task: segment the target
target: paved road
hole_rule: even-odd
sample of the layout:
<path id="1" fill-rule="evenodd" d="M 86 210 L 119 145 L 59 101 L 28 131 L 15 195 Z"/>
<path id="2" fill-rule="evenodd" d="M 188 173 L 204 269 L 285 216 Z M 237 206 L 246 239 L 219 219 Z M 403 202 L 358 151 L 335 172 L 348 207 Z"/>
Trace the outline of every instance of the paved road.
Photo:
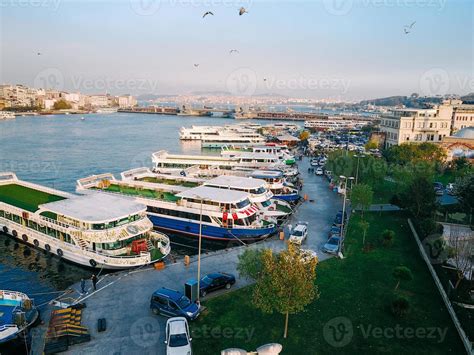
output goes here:
<path id="1" fill-rule="evenodd" d="M 149 268 L 127 273 L 108 274 L 99 281 L 99 290 L 83 300 L 88 304 L 83 314 L 83 324 L 89 328 L 92 338 L 91 342 L 71 347 L 68 354 L 78 354 L 125 355 L 134 354 L 164 354 L 164 326 L 167 318 L 153 315 L 149 308 L 150 295 L 161 286 L 182 290 L 185 281 L 190 278 L 195 278 L 197 273 L 196 257 L 192 257 L 192 264 L 187 268 L 181 260 L 174 264 L 169 264 L 162 272 Z M 289 222 L 294 226 L 297 220 L 309 221 L 309 236 L 304 247 L 317 251 L 321 261 L 329 257 L 319 251 L 324 243 L 336 212 L 340 209 L 342 199 L 329 189 L 327 179 L 307 173 L 308 162 L 306 158 L 299 165 L 305 183 L 302 194 L 307 194 L 309 199 L 315 202 L 304 202 Z M 239 255 L 247 248 L 269 247 L 276 251 L 286 248 L 285 242 L 274 238 L 258 244 L 210 253 L 203 256 L 201 270 L 203 274 L 218 270 L 233 273 L 237 276 L 236 266 Z M 107 332 L 97 333 L 97 318 L 107 318 Z M 249 284 L 247 280 L 238 278 L 235 287 L 242 287 Z M 80 287 L 75 285 L 76 291 Z"/>

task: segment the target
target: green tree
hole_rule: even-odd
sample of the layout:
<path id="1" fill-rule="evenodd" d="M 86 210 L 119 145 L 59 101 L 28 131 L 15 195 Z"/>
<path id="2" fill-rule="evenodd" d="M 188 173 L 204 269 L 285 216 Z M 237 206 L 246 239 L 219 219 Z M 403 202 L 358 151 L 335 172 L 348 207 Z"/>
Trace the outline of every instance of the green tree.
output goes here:
<path id="1" fill-rule="evenodd" d="M 56 101 L 53 106 L 55 110 L 58 110 L 71 109 L 72 106 L 65 100 L 63 99 Z"/>
<path id="2" fill-rule="evenodd" d="M 261 274 L 263 266 L 262 257 L 264 249 L 246 249 L 243 253 L 238 256 L 238 262 L 237 269 L 240 275 L 245 278 L 252 280 L 257 280 Z"/>
<path id="3" fill-rule="evenodd" d="M 471 214 L 474 207 L 474 173 L 470 173 L 470 174 L 464 177 L 456 180 L 456 185 L 455 192 L 465 212 Z"/>
<path id="4" fill-rule="evenodd" d="M 417 218 L 430 218 L 437 209 L 438 205 L 437 204 L 435 192 L 431 183 L 426 177 L 416 177 L 409 185 L 401 195 L 401 206 L 407 209 Z"/>
<path id="5" fill-rule="evenodd" d="M 442 147 L 433 143 L 424 142 L 420 144 L 414 143 L 406 143 L 389 147 L 384 153 L 389 163 L 393 163 L 399 165 L 405 165 L 411 163 L 427 162 L 432 164 L 441 163 L 446 159 L 446 153 Z"/>
<path id="6" fill-rule="evenodd" d="M 383 243 L 385 246 L 389 246 L 392 245 L 394 237 L 395 237 L 395 232 L 392 230 L 387 230 L 389 229 L 382 231 L 382 237 Z"/>
<path id="7" fill-rule="evenodd" d="M 303 259 L 298 247 L 289 244 L 287 249 L 274 256 L 270 249 L 265 249 L 262 255 L 263 267 L 262 275 L 258 278 L 253 294 L 253 304 L 259 309 L 266 313 L 270 313 L 277 312 L 285 316 L 284 337 L 286 339 L 288 332 L 288 328 L 289 314 L 295 314 L 304 310 L 305 307 L 318 297 L 317 288 L 315 284 L 316 272 L 317 258 L 313 258 L 309 260 Z"/>
<path id="8" fill-rule="evenodd" d="M 398 297 L 392 301 L 391 308 L 393 314 L 398 317 L 401 317 L 407 314 L 410 308 L 409 300 L 404 297 L 400 296 Z"/>
<path id="9" fill-rule="evenodd" d="M 363 233 L 363 246 L 365 246 L 365 240 L 367 232 L 370 226 L 369 222 L 364 219 L 361 219 L 358 224 Z"/>
<path id="10" fill-rule="evenodd" d="M 413 276 L 411 271 L 408 267 L 402 266 L 397 266 L 393 271 L 393 276 L 397 281 L 397 283 L 395 287 L 395 290 L 397 290 L 399 286 L 401 281 L 409 281 L 413 279 Z"/>
<path id="11" fill-rule="evenodd" d="M 370 207 L 372 203 L 373 199 L 373 193 L 372 189 L 369 185 L 363 184 L 359 184 L 354 186 L 351 192 L 350 197 L 352 205 L 357 209 L 360 209 L 362 212 L 362 219 L 364 216 L 364 211 L 367 211 Z"/>

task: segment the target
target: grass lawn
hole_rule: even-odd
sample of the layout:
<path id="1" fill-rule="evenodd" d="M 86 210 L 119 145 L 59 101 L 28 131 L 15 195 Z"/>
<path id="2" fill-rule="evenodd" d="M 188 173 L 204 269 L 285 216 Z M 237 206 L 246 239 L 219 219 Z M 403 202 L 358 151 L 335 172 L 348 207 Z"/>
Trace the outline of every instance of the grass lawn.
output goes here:
<path id="1" fill-rule="evenodd" d="M 404 215 L 400 212 L 381 214 L 377 213 L 366 214 L 370 227 L 366 240 L 374 247 L 368 252 L 363 252 L 360 233 L 356 227 L 359 216 L 352 216 L 346 241 L 345 260 L 330 259 L 317 266 L 317 283 L 321 297 L 308 306 L 306 311 L 289 317 L 289 337 L 284 341 L 283 336 L 284 317 L 279 314 L 265 314 L 251 306 L 252 286 L 203 302 L 209 308 L 198 320 L 191 323 L 193 335 L 193 349 L 196 354 L 218 354 L 222 349 L 236 347 L 251 351 L 266 343 L 277 342 L 283 345 L 283 354 L 361 353 L 366 354 L 388 353 L 395 354 L 428 354 L 465 353 L 464 349 L 429 273 L 419 254 Z M 402 282 L 398 292 L 409 299 L 411 310 L 404 318 L 395 318 L 388 308 L 394 296 L 395 281 L 392 276 L 393 269 L 400 264 L 410 268 L 414 276 L 414 280 Z M 352 329 L 352 335 L 348 333 L 342 337 L 348 344 L 341 343 L 332 336 L 332 332 L 339 323 L 337 317 L 342 317 L 346 330 Z M 380 233 L 387 228 L 393 229 L 397 235 L 392 247 L 383 247 L 380 242 Z M 433 339 L 424 334 L 433 328 L 447 330 L 446 335 L 442 340 L 438 333 L 433 333 Z M 418 337 L 406 332 L 418 332 Z M 397 327 L 403 330 L 395 334 Z M 378 334 L 385 331 L 387 335 Z"/>
<path id="2" fill-rule="evenodd" d="M 38 206 L 42 204 L 63 200 L 64 198 L 62 197 L 33 189 L 16 184 L 9 184 L 5 185 L 0 185 L 0 201 L 17 207 L 31 212 L 35 212 L 38 210 Z"/>

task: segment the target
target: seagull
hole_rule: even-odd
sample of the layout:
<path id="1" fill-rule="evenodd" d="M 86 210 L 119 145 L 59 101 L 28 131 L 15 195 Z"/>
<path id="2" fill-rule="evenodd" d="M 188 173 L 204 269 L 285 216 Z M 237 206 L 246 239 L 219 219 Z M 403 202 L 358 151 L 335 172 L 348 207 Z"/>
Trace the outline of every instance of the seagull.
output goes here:
<path id="1" fill-rule="evenodd" d="M 241 7 L 239 11 L 239 16 L 241 16 L 246 13 L 248 13 L 248 11 L 243 7 Z"/>
<path id="2" fill-rule="evenodd" d="M 263 81 L 267 81 L 267 79 L 265 78 L 263 78 Z"/>
<path id="3" fill-rule="evenodd" d="M 235 53 L 239 54 L 239 51 L 236 49 L 231 49 L 229 52 L 229 54 L 231 54 Z"/>
<path id="4" fill-rule="evenodd" d="M 203 14 L 202 18 L 204 18 L 208 15 L 210 15 L 214 16 L 213 12 L 209 11 L 207 11 L 207 12 Z"/>
<path id="5" fill-rule="evenodd" d="M 404 33 L 406 34 L 408 34 L 412 31 L 409 31 L 405 28 L 404 29 Z"/>
<path id="6" fill-rule="evenodd" d="M 37 54 L 38 56 L 42 55 L 42 53 L 38 52 Z"/>
<path id="7" fill-rule="evenodd" d="M 405 28 L 407 28 L 411 29 L 416 23 L 416 21 L 412 22 L 410 25 L 406 25 Z"/>
<path id="8" fill-rule="evenodd" d="M 199 64 L 194 64 L 194 67 L 197 67 L 195 68 L 199 67 Z"/>

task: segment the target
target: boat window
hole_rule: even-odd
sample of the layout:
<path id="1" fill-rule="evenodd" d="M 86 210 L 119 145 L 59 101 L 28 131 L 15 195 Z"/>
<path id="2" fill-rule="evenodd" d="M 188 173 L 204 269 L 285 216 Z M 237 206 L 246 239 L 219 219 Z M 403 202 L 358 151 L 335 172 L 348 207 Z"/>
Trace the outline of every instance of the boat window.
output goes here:
<path id="1" fill-rule="evenodd" d="M 246 199 L 236 203 L 237 208 L 239 208 L 240 209 L 245 207 L 249 205 L 250 203 L 249 199 Z"/>
<path id="2" fill-rule="evenodd" d="M 271 205 L 271 201 L 270 200 L 266 200 L 266 201 L 261 202 L 262 206 L 265 208 L 270 206 Z"/>

